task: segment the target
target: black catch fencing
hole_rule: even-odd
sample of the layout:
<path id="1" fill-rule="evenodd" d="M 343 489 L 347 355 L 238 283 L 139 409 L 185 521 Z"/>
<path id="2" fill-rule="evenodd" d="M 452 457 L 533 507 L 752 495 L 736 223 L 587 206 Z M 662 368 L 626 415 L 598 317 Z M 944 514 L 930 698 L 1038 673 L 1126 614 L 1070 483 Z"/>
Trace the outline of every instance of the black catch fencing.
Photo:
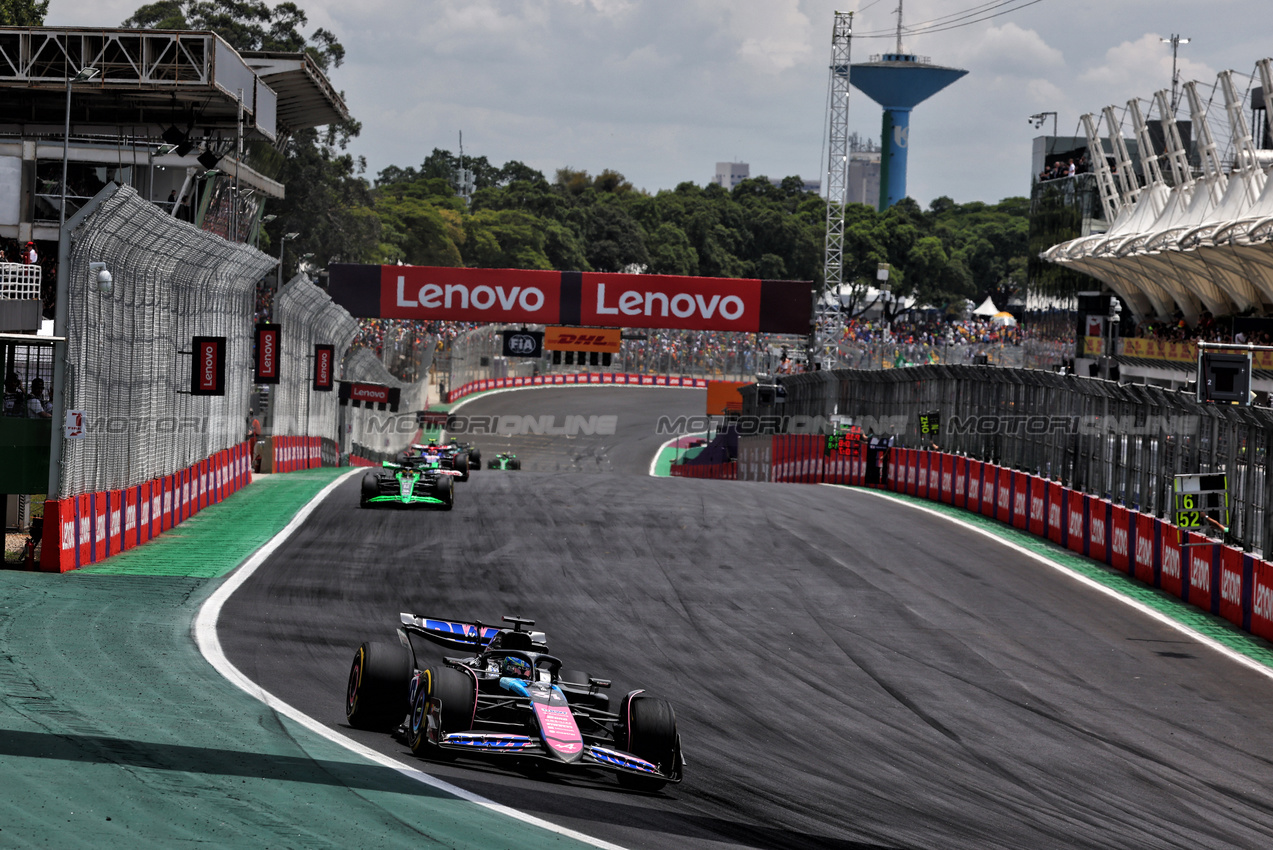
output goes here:
<path id="1" fill-rule="evenodd" d="M 786 395 L 744 388 L 744 415 L 771 416 L 785 432 L 828 430 L 850 420 L 868 435 L 893 436 L 900 447 L 945 450 L 1035 474 L 1159 517 L 1171 517 L 1173 476 L 1196 473 L 1227 473 L 1230 511 L 1229 542 L 1263 555 L 1273 538 L 1267 507 L 1273 500 L 1266 468 L 1273 437 L 1273 409 L 1201 404 L 1190 393 L 1036 370 L 954 365 L 935 365 L 883 370 L 847 370 L 816 372 L 780 378 Z"/>

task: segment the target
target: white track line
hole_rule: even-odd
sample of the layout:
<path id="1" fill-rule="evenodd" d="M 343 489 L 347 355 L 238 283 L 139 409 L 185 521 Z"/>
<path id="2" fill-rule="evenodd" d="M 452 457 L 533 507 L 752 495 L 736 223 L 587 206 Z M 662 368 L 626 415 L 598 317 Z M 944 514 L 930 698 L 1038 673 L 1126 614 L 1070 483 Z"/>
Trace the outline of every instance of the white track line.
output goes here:
<path id="1" fill-rule="evenodd" d="M 237 669 L 224 654 L 217 633 L 217 623 L 222 607 L 233 594 L 300 526 L 319 504 L 344 480 L 364 470 L 354 469 L 330 483 L 297 513 L 288 525 L 252 555 L 211 595 L 201 608 L 193 627 L 195 639 L 204 657 L 229 681 L 276 712 L 289 718 L 318 735 L 354 753 L 421 783 L 499 814 L 603 850 L 626 850 L 621 846 L 598 839 L 500 804 L 453 785 L 365 746 L 317 721 L 268 692 Z"/>
<path id="2" fill-rule="evenodd" d="M 1053 569 L 1088 587 L 1101 593 L 1185 635 L 1194 640 L 1268 678 L 1273 679 L 1273 668 L 1234 650 L 1151 607 L 1124 595 L 1115 589 L 1075 571 L 1056 561 L 997 535 L 993 530 L 980 527 L 943 512 L 904 500 L 894 498 L 886 493 L 867 488 L 854 488 L 853 492 L 865 493 L 933 515 L 989 538 L 994 541 Z M 842 485 L 825 484 L 821 486 L 837 487 L 844 489 Z"/>

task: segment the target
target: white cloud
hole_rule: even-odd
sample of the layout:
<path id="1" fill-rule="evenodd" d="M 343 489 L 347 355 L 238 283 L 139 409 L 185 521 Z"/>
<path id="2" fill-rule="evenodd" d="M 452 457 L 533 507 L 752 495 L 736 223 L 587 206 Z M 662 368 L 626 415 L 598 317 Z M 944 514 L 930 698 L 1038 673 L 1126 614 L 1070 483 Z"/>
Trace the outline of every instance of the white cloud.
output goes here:
<path id="1" fill-rule="evenodd" d="M 1126 41 L 1106 51 L 1103 64 L 1086 67 L 1076 76 L 1079 82 L 1110 91 L 1115 102 L 1124 102 L 1133 97 L 1148 97 L 1159 90 L 1170 87 L 1172 71 L 1172 59 L 1170 46 L 1161 42 L 1163 37 L 1156 33 L 1147 33 L 1133 41 Z M 1217 72 L 1201 62 L 1195 61 L 1183 52 L 1183 46 L 1177 63 L 1182 82 L 1192 79 L 1204 80 L 1209 84 L 1214 81 Z M 1250 57 L 1250 63 L 1260 57 Z"/>
<path id="2" fill-rule="evenodd" d="M 331 29 L 349 52 L 345 64 L 330 75 L 364 128 L 353 152 L 366 156 L 373 173 L 389 165 L 417 165 L 435 147 L 455 150 L 457 130 L 464 129 L 465 149 L 496 162 L 519 159 L 551 175 L 558 167 L 619 170 L 637 185 L 652 191 L 709 179 L 715 162 L 738 157 L 750 163 L 753 174 L 820 176 L 832 18 L 836 10 L 864 8 L 855 18 L 854 61 L 893 49 L 896 0 L 361 0 L 297 0 L 311 24 Z M 1061 135 L 1074 133 L 1079 116 L 1171 85 L 1171 51 L 1145 23 L 1164 25 L 1163 8 L 1171 5 L 1169 26 L 1192 41 L 1180 48 L 1181 77 L 1200 80 L 1208 98 L 1218 69 L 1233 68 L 1250 75 L 1255 61 L 1273 52 L 1257 23 L 1267 17 L 1268 0 L 1217 0 L 1186 6 L 1153 0 L 1068 0 L 1066 6 L 1041 2 L 971 26 L 907 37 L 904 48 L 971 73 L 917 108 L 912 120 L 909 188 L 922 204 L 941 194 L 963 201 L 991 201 L 1028 192 L 1031 137 L 1040 133 L 1025 122 L 1030 113 L 1056 111 Z M 49 25 L 112 27 L 133 13 L 144 0 L 52 0 Z M 935 0 L 904 0 L 907 25 L 949 17 L 975 4 Z M 850 127 L 875 139 L 880 131 L 880 110 L 862 96 L 851 105 Z"/>

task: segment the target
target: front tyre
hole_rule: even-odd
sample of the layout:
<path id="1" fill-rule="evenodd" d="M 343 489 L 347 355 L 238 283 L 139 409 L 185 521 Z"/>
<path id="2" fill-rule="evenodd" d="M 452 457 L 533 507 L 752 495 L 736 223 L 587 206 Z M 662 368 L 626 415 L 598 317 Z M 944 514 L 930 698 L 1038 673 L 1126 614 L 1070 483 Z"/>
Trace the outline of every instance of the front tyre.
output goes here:
<path id="1" fill-rule="evenodd" d="M 377 478 L 374 473 L 367 473 L 363 478 L 361 483 L 360 498 L 359 504 L 360 508 L 366 508 L 369 504 L 369 500 L 379 494 L 379 487 Z"/>
<path id="2" fill-rule="evenodd" d="M 453 757 L 452 752 L 431 747 L 427 735 L 428 716 L 435 702 L 438 706 L 439 736 L 471 729 L 476 703 L 476 680 L 468 674 L 451 667 L 435 666 L 423 671 L 415 702 L 412 706 L 408 732 L 408 742 L 414 754 L 446 759 Z"/>
<path id="3" fill-rule="evenodd" d="M 347 689 L 346 708 L 347 719 L 351 727 L 373 731 L 393 731 L 402 720 L 407 708 L 406 703 L 412 669 L 412 659 L 409 651 L 399 643 L 369 641 L 363 643 L 356 652 L 351 667 Z"/>
<path id="4" fill-rule="evenodd" d="M 454 484 L 451 476 L 442 475 L 438 477 L 435 487 L 435 494 L 437 498 L 441 500 L 440 510 L 447 511 L 452 510 L 454 502 Z"/>
<path id="5" fill-rule="evenodd" d="M 657 766 L 662 774 L 670 775 L 675 768 L 677 753 L 677 734 L 675 714 L 671 704 L 662 699 L 637 695 L 626 700 L 620 717 L 626 717 L 625 741 L 624 750 Z M 619 773 L 617 779 L 624 788 L 645 791 L 657 791 L 668 783 L 664 778 L 624 773 Z"/>

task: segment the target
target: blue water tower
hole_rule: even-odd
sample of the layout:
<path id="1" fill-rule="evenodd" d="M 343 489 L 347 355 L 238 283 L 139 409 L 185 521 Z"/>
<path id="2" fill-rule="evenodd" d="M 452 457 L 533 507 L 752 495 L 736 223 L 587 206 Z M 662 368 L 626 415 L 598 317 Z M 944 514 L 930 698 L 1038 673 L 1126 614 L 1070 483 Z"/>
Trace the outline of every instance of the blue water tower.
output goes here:
<path id="1" fill-rule="evenodd" d="M 910 111 L 918 104 L 951 84 L 969 72 L 965 70 L 933 65 L 928 58 L 899 52 L 872 57 L 870 62 L 851 65 L 849 82 L 883 108 L 881 169 L 879 210 L 883 211 L 906 196 L 906 176 Z"/>

